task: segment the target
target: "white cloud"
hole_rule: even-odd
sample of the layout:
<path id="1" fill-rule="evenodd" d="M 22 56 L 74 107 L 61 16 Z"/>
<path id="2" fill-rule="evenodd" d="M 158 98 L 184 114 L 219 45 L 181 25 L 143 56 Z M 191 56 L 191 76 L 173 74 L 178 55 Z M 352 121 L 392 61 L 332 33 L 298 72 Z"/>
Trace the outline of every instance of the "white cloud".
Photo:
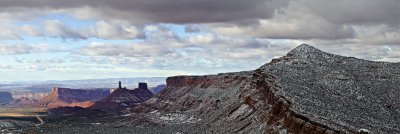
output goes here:
<path id="1" fill-rule="evenodd" d="M 60 46 L 56 46 L 44 44 L 30 45 L 18 44 L 14 45 L 4 44 L 0 44 L 0 54 L 5 55 L 11 55 L 22 54 L 39 53 L 50 52 L 65 51 L 65 48 L 64 48 Z"/>
<path id="2" fill-rule="evenodd" d="M 271 44 L 267 39 L 245 38 L 234 38 L 207 33 L 197 34 L 182 37 L 176 35 L 164 26 L 153 25 L 144 28 L 152 34 L 142 42 L 129 44 L 111 44 L 96 42 L 80 48 L 78 55 L 82 55 L 76 58 L 85 63 L 102 64 L 112 64 L 116 66 L 138 68 L 144 68 L 176 70 L 190 71 L 200 73 L 208 70 L 213 67 L 214 73 L 218 71 L 236 71 L 248 69 L 255 69 L 255 66 L 259 66 L 265 63 L 273 57 L 284 55 L 288 51 L 296 46 L 294 43 L 278 44 Z"/>
<path id="3" fill-rule="evenodd" d="M 43 59 L 38 59 L 30 61 L 30 63 L 39 64 L 56 64 L 63 63 L 67 62 L 65 60 L 58 57 L 53 57 L 55 58 Z"/>
<path id="4" fill-rule="evenodd" d="M 58 20 L 48 20 L 43 23 L 44 29 L 44 33 L 42 34 L 52 37 L 58 37 L 66 39 L 79 39 L 96 38 L 113 40 L 114 39 L 131 39 L 144 38 L 144 35 L 142 31 L 138 28 L 134 26 L 127 23 L 121 22 L 112 22 L 100 21 L 96 22 L 96 24 L 89 27 L 79 28 L 73 28 L 69 27 L 62 22 Z M 39 35 L 41 34 L 37 34 L 35 35 Z"/>
<path id="5" fill-rule="evenodd" d="M 112 23 L 104 21 L 98 21 L 95 26 L 90 28 L 91 34 L 90 32 L 88 36 L 92 36 L 100 38 L 109 39 L 127 39 L 144 38 L 144 34 L 137 27 L 127 24 Z"/>
<path id="6" fill-rule="evenodd" d="M 21 37 L 16 33 L 15 33 L 13 29 L 2 29 L 0 32 L 0 39 L 21 39 Z"/>
<path id="7" fill-rule="evenodd" d="M 20 31 L 27 35 L 32 36 L 42 36 L 43 34 L 42 32 L 41 34 L 37 27 L 30 25 L 23 25 L 18 28 L 20 28 L 19 31 Z"/>
<path id="8" fill-rule="evenodd" d="M 99 42 L 95 42 L 91 44 L 81 48 L 79 53 L 86 55 L 93 56 L 106 56 L 127 57 L 144 57 L 161 56 L 169 54 L 170 52 L 167 47 L 153 45 L 141 44 L 140 43 L 134 44 L 107 44 Z"/>
<path id="9" fill-rule="evenodd" d="M 0 20 L 1 25 L 0 26 L 0 39 L 21 39 L 20 35 L 16 32 L 16 30 L 13 25 L 9 21 L 5 20 Z"/>
<path id="10" fill-rule="evenodd" d="M 32 46 L 24 45 L 0 45 L 0 54 L 27 54 L 32 52 L 34 48 Z"/>
<path id="11" fill-rule="evenodd" d="M 382 24 L 383 25 L 365 26 L 358 26 L 354 28 L 357 30 L 357 36 L 354 40 L 354 42 L 356 42 L 364 44 L 370 44 L 379 45 L 383 44 L 384 45 L 395 44 L 400 45 L 400 28 L 392 28 Z"/>
<path id="12" fill-rule="evenodd" d="M 210 44 L 214 43 L 219 39 L 217 39 L 218 37 L 213 34 L 207 33 L 209 34 L 203 34 L 192 36 L 190 36 L 184 39 L 189 43 L 192 44 Z"/>
<path id="13" fill-rule="evenodd" d="M 83 38 L 80 34 L 65 26 L 61 21 L 55 20 L 46 20 L 43 25 L 44 25 L 44 33 L 48 36 L 54 37 L 69 38 Z"/>

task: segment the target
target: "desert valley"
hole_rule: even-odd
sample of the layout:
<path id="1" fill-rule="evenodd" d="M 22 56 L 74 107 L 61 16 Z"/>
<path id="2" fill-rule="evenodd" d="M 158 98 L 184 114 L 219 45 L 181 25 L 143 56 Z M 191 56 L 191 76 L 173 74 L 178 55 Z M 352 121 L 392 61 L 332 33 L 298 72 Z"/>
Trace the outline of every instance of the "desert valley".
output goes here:
<path id="1" fill-rule="evenodd" d="M 166 78 L 166 86 L 156 86 L 150 89 L 146 83 L 138 83 L 137 88 L 129 89 L 120 82 L 118 86 L 111 89 L 93 89 L 87 90 L 53 87 L 50 93 L 37 99 L 28 99 L 24 97 L 12 100 L 10 93 L 2 93 L 2 99 L 9 95 L 9 100 L 3 99 L 2 112 L 14 113 L 14 115 L 1 114 L 1 133 L 165 133 L 306 133 L 324 133 L 328 134 L 341 133 L 400 133 L 399 107 L 400 97 L 398 93 L 400 76 L 396 71 L 399 67 L 399 63 L 375 62 L 349 57 L 345 57 L 323 52 L 311 46 L 303 44 L 292 50 L 282 57 L 273 60 L 255 70 L 239 72 L 200 76 L 174 76 Z"/>
<path id="2" fill-rule="evenodd" d="M 400 134 L 400 0 L 195 0 L 0 0 L 0 134 Z"/>

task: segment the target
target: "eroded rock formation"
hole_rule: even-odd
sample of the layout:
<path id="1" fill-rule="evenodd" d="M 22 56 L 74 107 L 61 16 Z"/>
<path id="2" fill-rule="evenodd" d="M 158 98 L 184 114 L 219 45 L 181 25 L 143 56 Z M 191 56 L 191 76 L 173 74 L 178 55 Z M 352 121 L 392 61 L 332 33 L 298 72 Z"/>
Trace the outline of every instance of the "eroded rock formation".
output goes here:
<path id="1" fill-rule="evenodd" d="M 0 104 L 4 104 L 9 103 L 12 101 L 13 101 L 13 99 L 11 93 L 7 92 L 0 92 Z"/>
<path id="2" fill-rule="evenodd" d="M 119 87 L 119 88 L 114 91 L 108 96 L 102 100 L 98 101 L 90 108 L 95 109 L 96 109 L 108 111 L 120 111 L 125 109 L 129 107 L 134 107 L 146 101 L 155 95 L 150 91 L 149 90 L 146 83 L 139 83 L 139 88 L 138 88 L 131 90 L 124 88 L 123 89 L 120 82 Z"/>

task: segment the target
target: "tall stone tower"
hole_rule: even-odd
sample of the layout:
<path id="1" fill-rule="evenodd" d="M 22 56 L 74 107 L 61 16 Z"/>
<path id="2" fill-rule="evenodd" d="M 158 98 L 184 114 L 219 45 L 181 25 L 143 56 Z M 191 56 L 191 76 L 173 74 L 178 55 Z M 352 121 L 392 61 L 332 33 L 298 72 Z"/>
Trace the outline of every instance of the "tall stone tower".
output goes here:
<path id="1" fill-rule="evenodd" d="M 147 84 L 147 83 L 140 82 L 138 86 L 140 86 L 137 88 L 142 89 L 148 89 Z"/>

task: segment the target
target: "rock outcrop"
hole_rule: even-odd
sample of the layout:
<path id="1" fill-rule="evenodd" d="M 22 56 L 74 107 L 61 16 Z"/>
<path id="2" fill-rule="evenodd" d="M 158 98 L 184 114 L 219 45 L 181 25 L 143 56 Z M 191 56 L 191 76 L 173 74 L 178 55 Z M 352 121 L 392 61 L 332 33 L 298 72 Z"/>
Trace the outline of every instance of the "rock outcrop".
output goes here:
<path id="1" fill-rule="evenodd" d="M 11 93 L 7 92 L 0 92 L 0 104 L 4 104 L 12 102 L 13 100 Z"/>
<path id="2" fill-rule="evenodd" d="M 13 106 L 19 107 L 23 107 L 36 106 L 38 104 L 39 100 L 27 98 L 28 97 L 20 97 L 22 98 L 14 99 L 10 105 Z"/>
<path id="3" fill-rule="evenodd" d="M 400 133 L 400 63 L 375 62 L 349 57 L 340 56 L 323 52 L 311 46 L 303 44 L 291 51 L 286 55 L 270 62 L 253 71 L 202 76 L 177 76 L 167 78 L 167 87 L 157 95 L 133 110 L 137 112 L 151 112 L 155 110 L 166 112 L 178 112 L 192 115 L 202 120 L 191 127 L 181 129 L 182 133 L 301 133 L 305 134 L 312 133 L 330 134 L 335 133 L 356 133 L 368 131 L 372 133 Z"/>
<path id="4" fill-rule="evenodd" d="M 93 89 L 89 90 L 79 89 L 74 89 L 64 88 L 54 87 L 49 95 L 38 101 L 37 105 L 53 108 L 60 107 L 70 106 L 72 107 L 77 106 L 85 108 L 93 105 L 95 101 L 101 100 L 110 94 L 109 89 Z"/>
<path id="5" fill-rule="evenodd" d="M 135 89 L 131 91 L 133 95 L 134 94 L 137 98 L 139 98 L 141 102 L 147 101 L 149 99 L 153 97 L 154 95 L 148 88 L 147 83 L 139 83 L 138 86 L 139 84 L 138 88 Z"/>
<path id="6" fill-rule="evenodd" d="M 150 91 L 149 91 L 146 83 L 139 83 L 139 88 L 138 88 L 131 90 L 124 88 L 121 87 L 121 82 L 119 88 L 114 91 L 108 96 L 102 100 L 98 101 L 92 106 L 89 108 L 96 109 L 107 111 L 119 111 L 124 110 L 129 107 L 134 107 L 146 101 L 155 95 Z"/>

